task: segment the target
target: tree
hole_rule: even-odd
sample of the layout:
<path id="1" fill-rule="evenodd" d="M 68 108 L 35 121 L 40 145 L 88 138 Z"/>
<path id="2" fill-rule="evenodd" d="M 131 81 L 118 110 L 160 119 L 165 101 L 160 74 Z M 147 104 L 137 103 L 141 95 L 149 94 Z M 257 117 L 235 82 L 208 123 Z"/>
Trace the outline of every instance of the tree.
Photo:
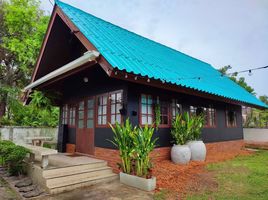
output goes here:
<path id="1" fill-rule="evenodd" d="M 264 103 L 267 105 L 268 105 L 268 96 L 266 95 L 262 95 L 264 96 L 259 96 L 259 99 Z"/>
<path id="2" fill-rule="evenodd" d="M 19 89 L 26 85 L 29 81 L 31 72 L 32 72 L 47 25 L 49 17 L 45 16 L 44 12 L 40 8 L 40 2 L 37 0 L 0 0 L 0 76 L 0 119 L 4 116 L 7 109 L 7 105 L 10 93 L 19 90 L 12 90 L 15 88 Z M 20 93 L 16 93 L 17 99 Z"/>
<path id="3" fill-rule="evenodd" d="M 218 71 L 222 73 L 222 74 L 227 76 L 233 81 L 242 87 L 250 93 L 254 95 L 256 95 L 255 91 L 253 90 L 255 89 L 250 86 L 245 82 L 245 78 L 243 77 L 238 78 L 237 75 L 239 74 L 235 73 L 230 74 L 229 75 L 228 70 L 232 68 L 229 64 L 228 66 L 225 66 L 219 69 Z"/>

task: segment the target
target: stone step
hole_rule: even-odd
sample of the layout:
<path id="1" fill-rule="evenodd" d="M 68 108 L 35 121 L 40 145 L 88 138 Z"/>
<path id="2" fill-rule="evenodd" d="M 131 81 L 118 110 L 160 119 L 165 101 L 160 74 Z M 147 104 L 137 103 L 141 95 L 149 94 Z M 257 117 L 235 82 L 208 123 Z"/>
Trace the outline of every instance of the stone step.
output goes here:
<path id="1" fill-rule="evenodd" d="M 118 179 L 118 175 L 113 173 L 110 174 L 104 175 L 102 175 L 97 177 L 93 177 L 81 180 L 81 181 L 76 183 L 64 185 L 65 186 L 58 187 L 48 188 L 50 194 L 55 194 L 62 193 L 64 192 L 73 190 L 79 188 L 90 186 L 98 183 L 109 182 L 113 181 L 114 180 Z"/>
<path id="2" fill-rule="evenodd" d="M 62 168 L 48 169 L 43 171 L 43 176 L 45 179 L 49 179 L 50 178 L 64 176 L 79 173 L 92 169 L 96 169 L 100 168 L 107 167 L 107 162 L 103 161 L 99 161 L 101 162 L 97 162 L 86 164 L 72 166 L 60 167 Z"/>
<path id="3" fill-rule="evenodd" d="M 102 168 L 89 170 L 86 172 L 77 173 L 65 176 L 62 176 L 54 178 L 46 179 L 46 184 L 47 188 L 54 188 L 66 186 L 73 184 L 78 184 L 94 178 L 98 179 L 100 177 L 107 175 L 113 175 L 112 169 L 109 167 L 106 167 Z"/>

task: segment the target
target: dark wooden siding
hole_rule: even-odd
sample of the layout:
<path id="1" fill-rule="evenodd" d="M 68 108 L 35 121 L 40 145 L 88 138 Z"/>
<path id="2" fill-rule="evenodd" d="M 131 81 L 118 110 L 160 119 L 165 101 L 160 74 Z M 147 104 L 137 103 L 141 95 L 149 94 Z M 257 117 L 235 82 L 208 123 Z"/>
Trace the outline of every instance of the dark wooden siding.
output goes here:
<path id="1" fill-rule="evenodd" d="M 229 105 L 225 103 L 210 100 L 180 93 L 176 93 L 151 87 L 109 78 L 99 66 L 92 69 L 84 71 L 71 78 L 65 80 L 63 93 L 64 99 L 63 103 L 78 103 L 79 99 L 86 97 L 93 96 L 121 89 L 123 90 L 124 97 L 123 101 L 127 110 L 127 115 L 123 118 L 129 117 L 134 126 L 139 124 L 139 99 L 141 93 L 150 94 L 154 96 L 160 96 L 160 98 L 165 98 L 169 100 L 172 98 L 177 98 L 182 105 L 184 112 L 189 110 L 189 106 L 207 106 L 211 104 L 216 108 L 216 128 L 204 128 L 202 132 L 202 139 L 206 142 L 212 142 L 242 139 L 243 137 L 241 106 L 233 105 Z M 112 140 L 113 134 L 110 128 L 95 128 L 95 146 L 107 148 L 116 148 L 107 140 Z M 159 137 L 158 146 L 163 147 L 172 145 L 171 141 L 172 141 L 169 128 L 161 128 L 155 132 L 154 137 Z M 237 128 L 227 128 L 225 124 L 225 110 L 226 106 L 232 107 L 237 113 Z M 75 144 L 75 128 L 68 128 L 68 142 Z M 87 76 L 89 80 L 88 84 L 83 82 L 83 77 Z M 137 115 L 134 114 L 136 111 Z"/>

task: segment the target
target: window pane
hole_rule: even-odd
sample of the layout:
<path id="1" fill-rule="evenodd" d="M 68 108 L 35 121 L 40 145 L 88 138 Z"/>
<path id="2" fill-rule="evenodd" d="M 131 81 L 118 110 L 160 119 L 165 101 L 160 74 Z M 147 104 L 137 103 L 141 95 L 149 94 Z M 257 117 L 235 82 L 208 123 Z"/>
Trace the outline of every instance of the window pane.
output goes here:
<path id="1" fill-rule="evenodd" d="M 102 124 L 106 124 L 107 122 L 107 118 L 108 117 L 104 116 L 102 118 Z"/>
<path id="2" fill-rule="evenodd" d="M 111 124 L 115 124 L 115 115 L 111 115 Z"/>
<path id="3" fill-rule="evenodd" d="M 80 102 L 79 104 L 79 108 L 80 110 L 84 109 L 84 102 Z"/>
<path id="4" fill-rule="evenodd" d="M 112 94 L 111 97 L 111 103 L 115 103 L 116 101 L 116 99 L 115 94 Z"/>
<path id="5" fill-rule="evenodd" d="M 152 121 L 152 116 L 148 116 L 148 125 L 151 125 L 153 120 Z"/>
<path id="6" fill-rule="evenodd" d="M 112 104 L 111 107 L 111 113 L 114 114 L 115 112 L 115 104 Z"/>
<path id="7" fill-rule="evenodd" d="M 116 109 L 116 113 L 120 113 L 120 108 L 121 110 L 122 106 L 121 104 L 117 104 Z"/>
<path id="8" fill-rule="evenodd" d="M 149 94 L 148 97 L 148 104 L 152 104 L 152 98 Z"/>
<path id="9" fill-rule="evenodd" d="M 101 125 L 102 123 L 102 117 L 100 116 L 98 116 L 98 124 Z"/>
<path id="10" fill-rule="evenodd" d="M 116 115 L 116 121 L 119 123 L 121 123 L 121 115 L 117 114 L 119 115 Z"/>
<path id="11" fill-rule="evenodd" d="M 146 95 L 142 95 L 141 98 L 141 102 L 145 104 L 147 103 L 146 99 Z"/>
<path id="12" fill-rule="evenodd" d="M 89 109 L 91 110 L 88 110 L 88 118 L 93 118 L 93 110 Z"/>
<path id="13" fill-rule="evenodd" d="M 141 112 L 145 114 L 147 114 L 147 109 L 146 108 L 147 106 L 143 104 L 142 105 L 142 111 Z"/>
<path id="14" fill-rule="evenodd" d="M 106 105 L 107 103 L 107 96 L 103 96 L 103 105 Z"/>
<path id="15" fill-rule="evenodd" d="M 94 106 L 94 100 L 92 99 L 90 100 L 88 100 L 88 108 L 93 108 Z"/>
<path id="16" fill-rule="evenodd" d="M 116 98 L 117 102 L 122 102 L 122 94 L 121 93 L 117 93 L 117 100 Z"/>
<path id="17" fill-rule="evenodd" d="M 87 128 L 93 128 L 93 121 L 94 120 L 91 119 L 87 120 Z"/>
<path id="18" fill-rule="evenodd" d="M 152 114 L 152 106 L 150 105 L 148 105 L 148 114 Z"/>
<path id="19" fill-rule="evenodd" d="M 83 128 L 84 125 L 83 120 L 79 120 L 78 125 L 79 128 Z"/>
<path id="20" fill-rule="evenodd" d="M 142 115 L 142 122 L 143 126 L 145 124 L 147 124 L 147 116 Z"/>
<path id="21" fill-rule="evenodd" d="M 103 106 L 103 114 L 106 115 L 107 111 L 107 106 Z"/>
<path id="22" fill-rule="evenodd" d="M 163 116 L 161 119 L 161 124 L 168 124 L 168 117 L 167 116 Z"/>
<path id="23" fill-rule="evenodd" d="M 99 115 L 102 114 L 102 107 L 100 105 L 98 108 L 98 113 Z"/>

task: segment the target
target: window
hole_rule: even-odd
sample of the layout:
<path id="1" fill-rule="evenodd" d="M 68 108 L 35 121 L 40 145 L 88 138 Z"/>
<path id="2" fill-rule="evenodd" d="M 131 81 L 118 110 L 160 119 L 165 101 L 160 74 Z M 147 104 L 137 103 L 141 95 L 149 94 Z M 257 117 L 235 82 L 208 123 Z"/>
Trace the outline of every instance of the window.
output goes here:
<path id="1" fill-rule="evenodd" d="M 69 106 L 69 125 L 71 126 L 75 126 L 76 111 L 76 110 L 75 106 Z"/>
<path id="2" fill-rule="evenodd" d="M 82 102 L 79 102 L 78 113 L 78 128 L 84 128 L 84 105 L 85 105 L 84 101 L 80 101 Z"/>
<path id="3" fill-rule="evenodd" d="M 190 106 L 190 115 L 204 115 L 204 121 L 205 119 L 204 127 L 215 127 L 216 125 L 216 109 L 212 106 L 206 107 L 202 107 Z"/>
<path id="4" fill-rule="evenodd" d="M 102 126 L 108 126 L 108 122 L 112 123 L 110 124 L 115 124 L 115 122 L 121 123 L 122 121 L 122 115 L 120 111 L 123 107 L 123 94 L 122 90 L 118 91 L 112 92 L 111 93 L 99 96 L 97 99 L 98 103 L 97 121 L 97 125 Z"/>
<path id="5" fill-rule="evenodd" d="M 226 123 L 227 127 L 236 127 L 237 125 L 237 116 L 235 111 L 231 110 L 227 110 L 226 113 Z"/>
<path id="6" fill-rule="evenodd" d="M 216 125 L 216 109 L 211 106 L 207 107 L 209 108 L 204 108 L 205 119 L 205 123 L 204 126 L 207 127 L 215 127 Z"/>
<path id="7" fill-rule="evenodd" d="M 93 125 L 94 119 L 94 99 L 88 99 L 87 104 L 87 128 L 94 128 L 94 123 Z"/>
<path id="8" fill-rule="evenodd" d="M 165 101 L 160 101 L 160 126 L 164 126 L 167 125 L 167 127 L 170 123 L 168 122 L 170 121 L 169 118 L 169 103 Z"/>
<path id="9" fill-rule="evenodd" d="M 68 106 L 66 105 L 65 104 L 62 108 L 62 124 L 68 124 Z"/>
<path id="10" fill-rule="evenodd" d="M 98 99 L 98 115 L 97 117 L 98 121 L 98 125 L 106 125 L 107 123 L 107 112 L 108 96 L 106 95 L 102 95 L 104 96 L 99 96 Z"/>
<path id="11" fill-rule="evenodd" d="M 111 110 L 110 108 L 111 114 L 111 121 L 110 119 L 111 124 L 115 124 L 115 122 L 121 123 L 122 121 L 122 119 L 120 111 L 121 110 L 123 106 L 122 105 L 122 92 L 118 92 L 110 94 L 110 103 L 111 107 L 110 105 Z"/>
<path id="12" fill-rule="evenodd" d="M 172 99 L 171 106 L 171 113 L 172 119 L 175 119 L 176 117 L 176 115 L 181 114 L 182 110 L 182 108 L 181 104 L 178 103 L 177 99 Z"/>
<path id="13" fill-rule="evenodd" d="M 141 97 L 141 105 L 140 103 L 141 109 L 140 107 L 141 113 L 140 111 L 141 115 L 141 125 L 145 125 L 146 124 L 151 125 L 153 122 L 153 104 L 152 97 L 153 96 L 149 95 L 142 94 Z"/>

